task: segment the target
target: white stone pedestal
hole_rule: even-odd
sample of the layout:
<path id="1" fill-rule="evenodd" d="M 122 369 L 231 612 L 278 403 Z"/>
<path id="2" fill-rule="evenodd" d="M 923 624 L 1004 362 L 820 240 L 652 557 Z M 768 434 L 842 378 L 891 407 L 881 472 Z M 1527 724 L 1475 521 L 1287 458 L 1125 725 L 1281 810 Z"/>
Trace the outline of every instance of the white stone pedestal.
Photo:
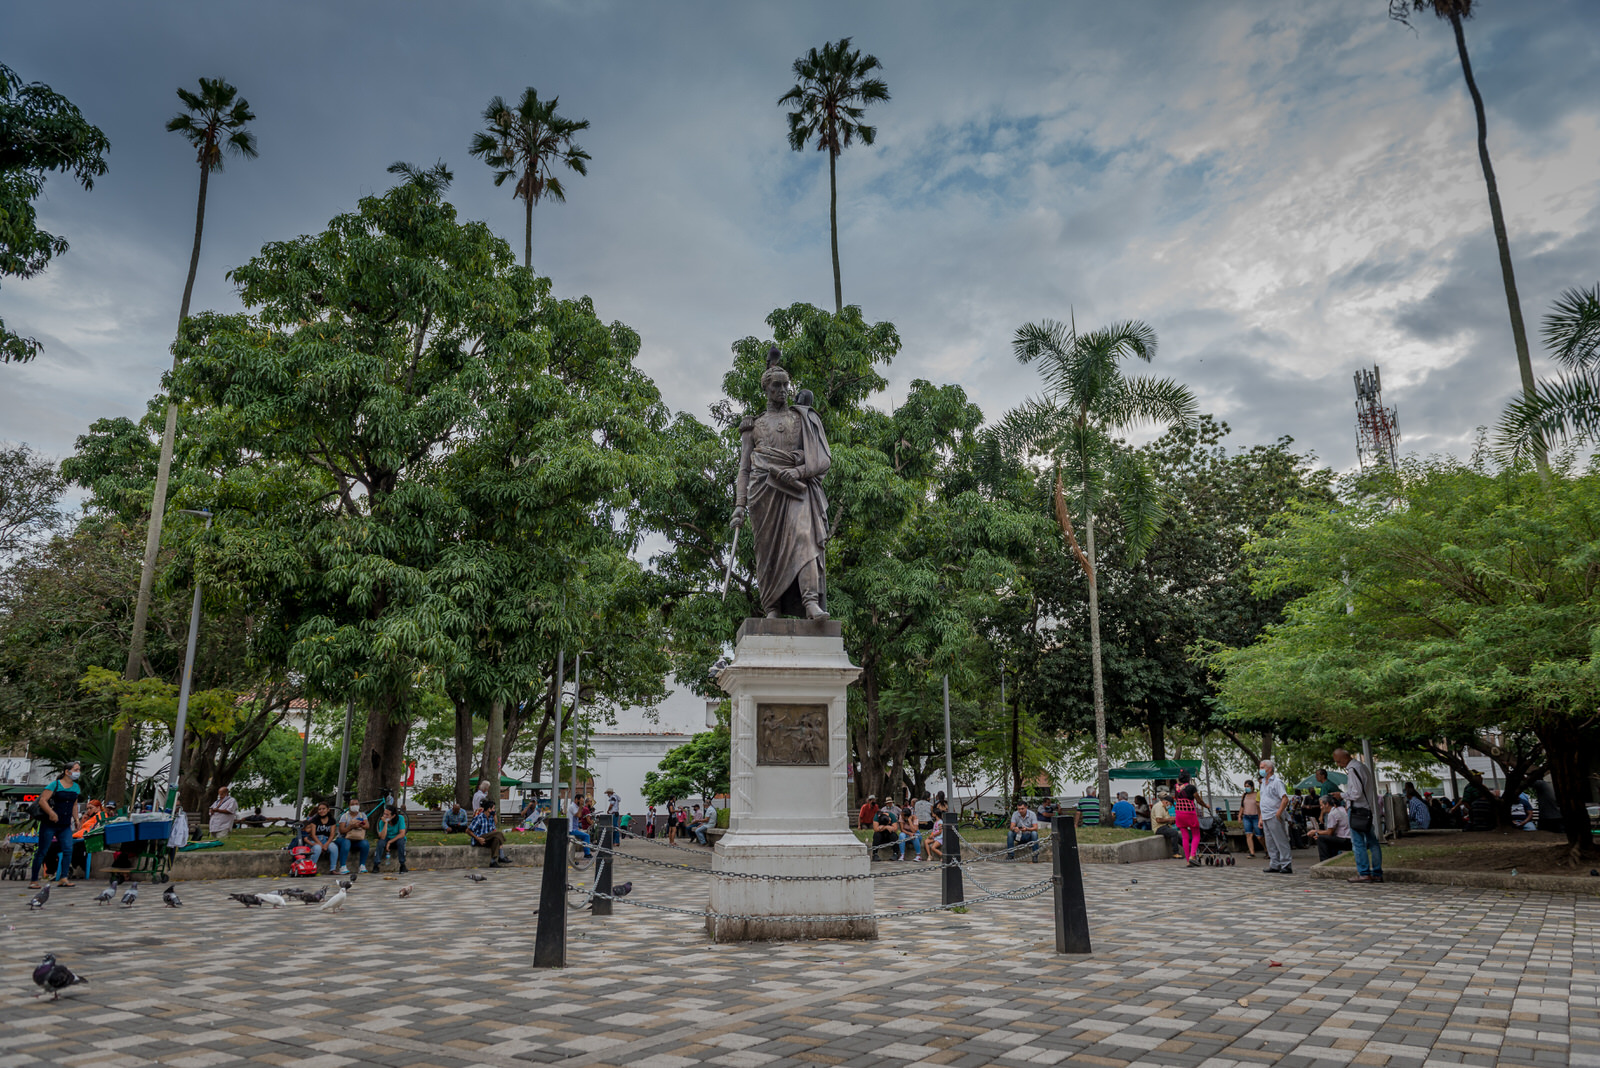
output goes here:
<path id="1" fill-rule="evenodd" d="M 839 623 L 832 621 L 747 619 L 741 627 L 732 663 L 718 677 L 732 700 L 732 767 L 730 827 L 713 852 L 712 870 L 780 875 L 866 875 L 870 868 L 866 846 L 848 829 L 846 689 L 860 673 L 845 653 Z M 836 918 L 873 913 L 872 880 L 788 881 L 712 878 L 710 909 L 713 913 L 753 917 L 749 920 L 707 919 L 715 942 L 814 938 L 876 938 L 876 920 Z"/>

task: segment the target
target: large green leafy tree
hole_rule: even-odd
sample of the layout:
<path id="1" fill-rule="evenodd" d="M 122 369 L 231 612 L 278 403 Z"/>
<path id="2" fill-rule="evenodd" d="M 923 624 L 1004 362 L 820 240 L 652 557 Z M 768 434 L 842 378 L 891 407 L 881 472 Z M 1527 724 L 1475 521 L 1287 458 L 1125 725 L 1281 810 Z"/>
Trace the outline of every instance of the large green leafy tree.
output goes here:
<path id="1" fill-rule="evenodd" d="M 167 123 L 167 131 L 179 133 L 195 149 L 200 178 L 192 251 L 178 318 L 180 335 L 188 315 L 199 262 L 210 175 L 222 169 L 226 155 L 253 159 L 257 154 L 255 135 L 246 128 L 256 117 L 237 89 L 222 79 L 200 78 L 198 93 L 181 87 L 176 91 L 185 109 Z M 169 397 L 149 515 L 145 551 L 131 639 L 124 669 L 124 678 L 131 683 L 140 677 L 146 623 L 156 574 L 178 418 L 178 404 Z M 112 800 L 122 801 L 124 793 L 124 777 L 131 734 L 126 728 L 119 732 L 107 793 Z"/>
<path id="2" fill-rule="evenodd" d="M 1600 630 L 1600 604 L 1595 597 L 1595 546 L 1600 543 L 1600 470 L 1554 471 L 1545 479 L 1526 469 L 1496 470 L 1482 459 L 1470 465 L 1443 459 L 1411 466 L 1398 476 L 1353 486 L 1345 504 L 1298 512 L 1284 532 L 1261 543 L 1259 592 L 1307 591 L 1288 604 L 1285 620 L 1254 645 L 1222 652 L 1212 661 L 1222 672 L 1221 695 L 1228 708 L 1265 715 L 1293 707 L 1343 736 L 1462 738 L 1492 732 L 1533 733 L 1543 746 L 1574 857 L 1597 854 L 1590 835 L 1588 771 L 1596 750 L 1595 707 L 1600 688 L 1593 639 Z"/>
<path id="3" fill-rule="evenodd" d="M 664 756 L 656 769 L 646 773 L 642 788 L 644 799 L 651 805 L 665 805 L 695 797 L 708 800 L 729 790 L 731 779 L 731 737 L 726 724 L 714 730 L 697 733 L 688 742 L 673 749 Z"/>
<path id="4" fill-rule="evenodd" d="M 24 83 L 12 69 L 0 63 L 0 276 L 27 278 L 44 270 L 52 258 L 67 251 L 67 240 L 38 228 L 34 201 L 41 195 L 48 171 L 68 173 L 88 191 L 107 168 L 104 156 L 111 146 L 103 131 L 86 121 L 78 107 L 43 83 Z M 25 362 L 34 358 L 42 348 L 36 340 L 8 332 L 0 319 L 0 362 Z"/>
<path id="5" fill-rule="evenodd" d="M 1136 319 L 1083 333 L 1065 324 L 1047 320 L 1018 328 L 1013 347 L 1020 362 L 1038 365 L 1047 394 L 1008 413 L 1000 427 L 1003 438 L 1015 448 L 1047 457 L 1054 473 L 1054 510 L 1062 535 L 1086 576 L 1092 690 L 1097 759 L 1098 797 L 1109 798 L 1106 712 L 1101 641 L 1096 516 L 1114 501 L 1126 559 L 1135 563 L 1153 541 L 1166 515 L 1165 496 L 1142 457 L 1118 445 L 1117 436 L 1141 424 L 1186 425 L 1194 418 L 1196 404 L 1188 389 L 1172 379 L 1127 375 L 1122 364 L 1131 357 L 1150 362 L 1157 352 L 1155 330 Z M 1079 526 L 1085 534 L 1081 545 L 1075 532 Z"/>
<path id="6" fill-rule="evenodd" d="M 724 378 L 725 399 L 712 410 L 719 430 L 681 416 L 668 433 L 678 461 L 675 473 L 642 502 L 653 526 L 677 534 L 670 551 L 654 560 L 680 677 L 713 694 L 708 669 L 726 650 L 742 617 L 760 614 L 750 539 L 741 539 L 727 602 L 720 599 L 741 417 L 765 404 L 758 387 L 768 345 L 778 343 L 797 390 L 810 389 L 830 442 L 832 465 L 825 484 L 830 506 L 827 578 L 829 612 L 843 624 L 847 650 L 863 672 L 852 692 L 851 730 L 859 791 L 882 794 L 927 777 L 926 753 L 943 750 L 938 681 L 948 671 L 959 697 L 978 668 L 966 654 L 977 636 L 976 621 L 1015 574 L 1015 560 L 1029 552 L 1040 532 L 1035 519 L 970 475 L 970 456 L 982 447 L 981 414 L 958 387 L 914 381 L 904 402 L 889 414 L 866 403 L 887 384 L 879 372 L 900 348 L 892 324 L 866 322 L 854 306 L 837 315 L 800 303 L 769 315 L 772 339 L 745 338 L 734 345 L 734 366 Z"/>
<path id="7" fill-rule="evenodd" d="M 334 219 L 322 234 L 269 245 L 232 275 L 251 314 L 196 316 L 184 333 L 174 388 L 198 413 L 191 448 L 222 471 L 217 483 L 217 572 L 261 604 L 263 644 L 325 700 L 351 700 L 366 714 L 356 789 L 364 799 L 398 788 L 411 723 L 451 683 L 465 678 L 468 700 L 510 703 L 541 687 L 539 658 L 564 638 L 576 641 L 555 577 L 596 544 L 618 545 L 606 532 L 650 470 L 641 452 L 664 417 L 654 386 L 630 365 L 636 341 L 625 328 L 599 325 L 586 301 L 559 301 L 484 225 L 458 222 L 454 208 L 409 182 Z"/>
<path id="8" fill-rule="evenodd" d="M 830 230 L 836 315 L 843 311 L 838 239 L 836 166 L 839 155 L 857 139 L 867 146 L 874 143 L 877 130 L 861 121 L 868 105 L 890 99 L 885 81 L 868 75 L 882 66 L 877 57 L 850 48 L 851 39 L 847 37 L 810 50 L 793 62 L 796 84 L 778 100 L 779 107 L 793 105 L 787 117 L 789 128 L 788 139 L 792 151 L 803 151 L 811 142 L 828 155 Z"/>
<path id="9" fill-rule="evenodd" d="M 525 201 L 524 266 L 531 269 L 534 206 L 543 198 L 565 202 L 565 187 L 558 172 L 560 168 L 585 176 L 591 156 L 574 142 L 574 135 L 590 126 L 588 121 L 567 119 L 557 113 L 559 96 L 541 101 L 535 89 L 528 86 L 514 108 L 496 95 L 483 111 L 484 128 L 474 134 L 468 152 L 493 168 L 496 188 L 512 180 L 514 197 Z"/>
<path id="10" fill-rule="evenodd" d="M 61 529 L 65 524 L 65 518 L 58 508 L 65 484 L 56 464 L 25 445 L 0 445 L 0 562 L 11 558 L 29 544 Z"/>

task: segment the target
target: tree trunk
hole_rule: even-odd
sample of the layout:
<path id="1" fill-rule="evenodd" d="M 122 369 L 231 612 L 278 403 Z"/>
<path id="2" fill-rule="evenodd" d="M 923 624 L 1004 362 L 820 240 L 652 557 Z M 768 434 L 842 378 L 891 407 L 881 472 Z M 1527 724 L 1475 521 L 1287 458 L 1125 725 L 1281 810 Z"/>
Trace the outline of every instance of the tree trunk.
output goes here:
<path id="1" fill-rule="evenodd" d="M 409 716 L 394 718 L 390 712 L 391 700 L 378 704 L 368 712 L 365 733 L 357 766 L 356 797 L 365 805 L 392 792 L 398 796 L 403 778 L 405 745 L 412 722 Z"/>
<path id="2" fill-rule="evenodd" d="M 842 291 L 838 242 L 836 178 L 836 154 L 829 149 L 830 212 L 831 245 L 836 315 L 842 311 Z"/>
<path id="3" fill-rule="evenodd" d="M 1024 796 L 1024 792 L 1020 753 L 1020 701 L 1014 698 L 1012 704 L 1010 725 L 1011 729 L 1011 766 L 1013 782 L 1013 795 L 1011 800 L 1013 805 Z"/>
<path id="4" fill-rule="evenodd" d="M 1447 14 L 1454 33 L 1463 74 L 1474 106 L 1477 128 L 1478 153 L 1486 184 L 1494 234 L 1496 241 L 1520 374 L 1524 399 L 1532 402 L 1537 397 L 1536 386 L 1509 246 L 1508 236 L 1488 147 L 1485 108 L 1473 74 L 1465 40 L 1462 20 L 1458 11 L 1452 10 Z M 1547 468 L 1547 456 L 1544 444 L 1536 441 L 1536 458 L 1541 471 Z"/>
<path id="5" fill-rule="evenodd" d="M 1269 760 L 1273 759 L 1274 749 L 1274 740 L 1273 733 L 1269 730 L 1261 732 L 1260 743 L 1260 757 L 1264 760 Z"/>
<path id="6" fill-rule="evenodd" d="M 1096 795 L 1103 803 L 1109 793 L 1109 770 L 1107 750 L 1107 727 L 1104 692 L 1101 638 L 1100 632 L 1094 515 L 1092 509 L 1086 512 L 1086 554 L 1089 564 L 1088 572 L 1092 683 L 1096 746 Z"/>
<path id="7" fill-rule="evenodd" d="M 474 751 L 474 733 L 470 705 L 464 696 L 454 700 L 455 710 L 454 754 L 455 758 L 455 776 L 454 799 L 465 808 L 470 804 L 471 796 L 470 778 Z"/>
<path id="8" fill-rule="evenodd" d="M 1572 719 L 1561 717 L 1535 729 L 1548 757 L 1552 787 L 1561 813 L 1563 830 L 1570 847 L 1571 863 L 1588 862 L 1600 857 L 1600 850 L 1593 841 L 1587 805 L 1589 798 L 1588 770 L 1593 750 L 1591 734 L 1577 728 Z"/>
<path id="9" fill-rule="evenodd" d="M 166 499 L 176 431 L 177 407 L 169 398 L 148 528 L 145 553 L 135 611 L 131 641 L 123 678 L 127 681 L 137 681 L 140 675 L 153 582 L 160 545 Z M 180 306 L 179 331 L 188 316 L 201 247 L 209 174 L 209 167 L 202 161 L 194 237 L 189 268 Z M 116 734 L 107 787 L 107 798 L 121 805 L 126 797 L 128 764 L 132 747 L 132 727 L 129 723 Z M 202 154 L 202 160 L 210 158 L 207 152 Z"/>
<path id="10" fill-rule="evenodd" d="M 1158 711 L 1152 711 L 1147 708 L 1146 713 L 1146 719 L 1151 751 L 1152 759 L 1157 761 L 1166 760 L 1165 724 L 1163 715 Z"/>
<path id="11" fill-rule="evenodd" d="M 525 249 L 524 264 L 531 272 L 531 252 L 533 232 L 533 200 L 529 197 L 526 202 L 525 225 Z"/>
<path id="12" fill-rule="evenodd" d="M 505 703 L 503 699 L 496 699 L 491 702 L 490 713 L 485 742 L 485 756 L 484 763 L 486 767 L 482 781 L 487 787 L 491 811 L 498 816 L 500 800 L 500 784 Z"/>

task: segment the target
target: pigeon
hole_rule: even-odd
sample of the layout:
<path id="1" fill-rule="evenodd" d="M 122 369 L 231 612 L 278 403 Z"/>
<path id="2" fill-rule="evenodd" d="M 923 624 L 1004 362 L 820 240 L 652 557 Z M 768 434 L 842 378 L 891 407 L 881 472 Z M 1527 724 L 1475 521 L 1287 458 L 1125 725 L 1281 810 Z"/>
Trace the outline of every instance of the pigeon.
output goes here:
<path id="1" fill-rule="evenodd" d="M 262 900 L 258 895 L 251 893 L 234 893 L 227 896 L 231 899 L 235 900 L 247 907 L 258 907 L 262 904 Z"/>
<path id="2" fill-rule="evenodd" d="M 411 895 L 413 888 L 413 884 L 407 884 L 399 889 L 398 896 L 403 899 L 407 898 Z"/>
<path id="3" fill-rule="evenodd" d="M 29 901 L 29 907 L 30 911 L 44 907 L 48 900 L 51 892 L 51 887 L 45 884 Z"/>
<path id="4" fill-rule="evenodd" d="M 33 972 L 33 979 L 36 985 L 53 994 L 52 1000 L 57 1000 L 61 990 L 71 985 L 86 984 L 87 980 L 73 972 L 65 966 L 58 963 L 54 954 L 46 953 L 42 962 Z"/>
<path id="5" fill-rule="evenodd" d="M 344 890 L 348 890 L 353 888 L 353 880 L 340 880 L 337 885 Z"/>
<path id="6" fill-rule="evenodd" d="M 181 901 L 177 892 L 177 888 L 178 884 L 171 884 L 164 889 L 162 896 L 162 901 L 167 907 L 174 908 L 181 907 Z"/>
<path id="7" fill-rule="evenodd" d="M 613 888 L 612 893 L 613 898 L 618 898 L 626 896 L 633 890 L 633 884 L 629 881 Z"/>
<path id="8" fill-rule="evenodd" d="M 329 888 L 324 886 L 314 893 L 306 891 L 301 891 L 300 896 L 302 903 L 308 905 L 319 904 L 326 898 Z"/>
<path id="9" fill-rule="evenodd" d="M 138 894 L 138 883 L 132 883 L 122 897 L 121 902 L 124 907 L 131 907 L 136 901 Z"/>
<path id="10" fill-rule="evenodd" d="M 342 887 L 338 892 L 331 897 L 320 906 L 320 910 L 330 910 L 336 912 L 341 912 L 348 895 L 347 890 Z"/>
<path id="11" fill-rule="evenodd" d="M 278 894 L 269 892 L 256 895 L 260 903 L 266 905 L 270 905 L 275 908 L 281 907 L 285 904 L 285 900 Z"/>
<path id="12" fill-rule="evenodd" d="M 476 883 L 486 882 L 488 877 L 478 873 L 474 872 L 467 875 L 464 877 Z"/>
<path id="13" fill-rule="evenodd" d="M 108 885 L 96 898 L 97 903 L 104 904 L 111 903 L 115 896 L 118 880 L 114 878 L 109 881 Z"/>
<path id="14" fill-rule="evenodd" d="M 302 900 L 307 892 L 300 888 L 292 887 L 287 887 L 274 892 L 286 900 Z"/>

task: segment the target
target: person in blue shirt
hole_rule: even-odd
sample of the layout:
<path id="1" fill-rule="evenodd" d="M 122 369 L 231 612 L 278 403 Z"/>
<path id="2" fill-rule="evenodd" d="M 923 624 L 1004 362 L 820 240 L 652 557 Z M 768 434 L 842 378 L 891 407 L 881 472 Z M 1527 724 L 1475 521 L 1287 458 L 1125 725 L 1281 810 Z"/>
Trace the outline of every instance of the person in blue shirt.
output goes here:
<path id="1" fill-rule="evenodd" d="M 1412 829 L 1424 830 L 1429 829 L 1431 821 L 1431 813 L 1426 803 L 1418 793 L 1413 783 L 1407 781 L 1403 786 L 1403 791 L 1406 798 L 1407 815 Z"/>
<path id="2" fill-rule="evenodd" d="M 472 817 L 458 802 L 452 802 L 449 808 L 444 810 L 441 823 L 442 829 L 445 833 L 465 833 Z"/>
<path id="3" fill-rule="evenodd" d="M 405 815 L 397 810 L 395 804 L 389 803 L 384 806 L 382 814 L 377 824 L 376 834 L 377 854 L 373 871 L 382 871 L 384 861 L 390 853 L 394 853 L 398 861 L 398 873 L 403 874 L 408 872 L 406 856 L 406 846 L 407 824 Z"/>
<path id="4" fill-rule="evenodd" d="M 1120 828 L 1133 828 L 1135 816 L 1135 807 L 1129 799 L 1126 792 L 1118 792 L 1116 801 L 1112 807 L 1113 825 Z"/>

